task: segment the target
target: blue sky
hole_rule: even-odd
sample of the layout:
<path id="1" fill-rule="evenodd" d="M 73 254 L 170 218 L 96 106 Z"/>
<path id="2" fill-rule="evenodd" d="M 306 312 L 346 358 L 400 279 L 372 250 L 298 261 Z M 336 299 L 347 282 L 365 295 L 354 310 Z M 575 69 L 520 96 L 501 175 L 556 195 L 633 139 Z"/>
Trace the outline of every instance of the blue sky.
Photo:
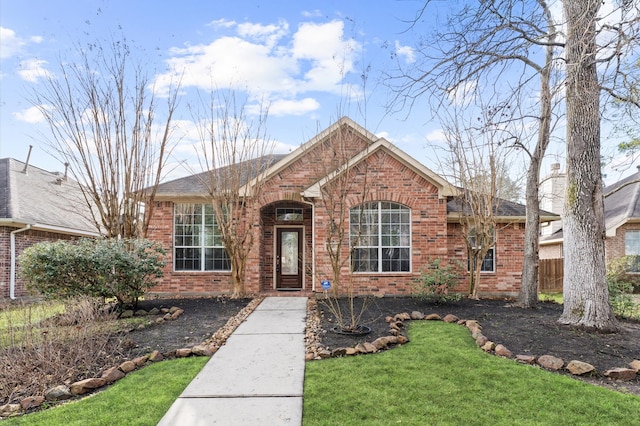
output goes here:
<path id="1" fill-rule="evenodd" d="M 437 2 L 419 25 L 412 29 L 408 23 L 422 4 L 422 0 L 383 0 L 301 1 L 265 0 L 207 1 L 183 0 L 179 2 L 136 0 L 0 0 L 0 158 L 11 157 L 24 161 L 30 144 L 34 146 L 31 164 L 50 170 L 63 170 L 61 162 L 49 155 L 41 134 L 49 131 L 27 99 L 32 90 L 37 90 L 42 77 L 56 72 L 60 59 L 73 56 L 74 45 L 124 36 L 143 51 L 151 73 L 161 89 L 171 72 L 186 69 L 181 85 L 187 94 L 210 85 L 212 72 L 216 77 L 216 84 L 225 86 L 230 80 L 239 87 L 249 84 L 254 95 L 264 97 L 270 104 L 268 133 L 277 143 L 277 152 L 286 152 L 304 142 L 338 118 L 338 105 L 345 105 L 339 113 L 348 115 L 374 133 L 385 137 L 437 172 L 438 166 L 427 143 L 436 142 L 441 135 L 440 125 L 431 119 L 426 106 L 418 105 L 410 112 L 389 113 L 385 108 L 390 92 L 381 82 L 382 75 L 415 60 L 413 48 L 420 33 L 445 20 L 447 1 Z M 186 137 L 173 155 L 172 163 L 193 162 L 193 145 Z M 178 166 L 172 169 L 172 177 L 190 172 Z M 363 97 L 354 95 L 363 91 L 361 76 L 364 72 L 367 76 Z M 177 118 L 188 122 L 191 116 L 183 109 Z M 551 148 L 551 154 L 562 155 L 563 147 Z"/>

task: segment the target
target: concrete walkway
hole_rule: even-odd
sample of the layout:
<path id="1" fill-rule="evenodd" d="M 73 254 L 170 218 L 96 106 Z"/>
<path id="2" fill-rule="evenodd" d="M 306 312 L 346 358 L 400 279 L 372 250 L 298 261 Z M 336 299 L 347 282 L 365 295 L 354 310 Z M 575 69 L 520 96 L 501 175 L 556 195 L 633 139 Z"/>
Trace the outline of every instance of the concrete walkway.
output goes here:
<path id="1" fill-rule="evenodd" d="M 301 425 L 302 416 L 303 386 L 305 362 L 305 330 L 307 297 L 267 297 L 230 336 L 225 345 L 218 350 L 170 408 L 160 422 L 160 426 L 228 425 Z"/>

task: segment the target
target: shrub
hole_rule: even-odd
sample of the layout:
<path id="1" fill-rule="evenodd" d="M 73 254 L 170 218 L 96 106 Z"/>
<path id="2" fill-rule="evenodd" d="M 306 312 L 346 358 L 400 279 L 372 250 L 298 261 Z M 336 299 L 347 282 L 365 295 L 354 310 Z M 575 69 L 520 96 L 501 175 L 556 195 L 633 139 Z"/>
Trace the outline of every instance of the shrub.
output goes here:
<path id="1" fill-rule="evenodd" d="M 422 269 L 421 275 L 414 285 L 415 295 L 423 300 L 436 302 L 436 303 L 459 300 L 461 294 L 454 293 L 450 293 L 458 284 L 462 276 L 463 265 L 459 262 L 453 261 L 443 266 L 441 259 L 437 258 L 429 262 L 426 267 Z"/>
<path id="2" fill-rule="evenodd" d="M 637 282 L 638 278 L 628 273 L 631 262 L 635 261 L 635 256 L 624 256 L 610 262 L 607 266 L 607 280 L 609 292 L 610 303 L 615 314 L 622 317 L 628 317 L 635 311 L 635 305 L 631 296 L 634 290 L 634 282 Z"/>
<path id="3" fill-rule="evenodd" d="M 26 249 L 20 257 L 20 274 L 27 282 L 30 289 L 36 290 L 44 297 L 51 299 L 63 299 L 80 296 L 116 298 L 120 304 L 131 303 L 135 305 L 146 290 L 155 284 L 155 279 L 163 275 L 163 258 L 164 252 L 160 245 L 143 239 L 82 239 L 75 242 L 62 241 L 40 243 Z"/>

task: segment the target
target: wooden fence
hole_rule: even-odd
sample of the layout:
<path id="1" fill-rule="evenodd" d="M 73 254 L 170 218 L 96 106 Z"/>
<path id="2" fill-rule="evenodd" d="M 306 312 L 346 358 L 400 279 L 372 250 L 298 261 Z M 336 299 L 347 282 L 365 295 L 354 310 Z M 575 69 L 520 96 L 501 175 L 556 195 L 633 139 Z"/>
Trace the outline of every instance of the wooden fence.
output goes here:
<path id="1" fill-rule="evenodd" d="M 563 290 L 563 261 L 562 257 L 557 259 L 543 259 L 539 260 L 539 292 L 544 293 L 561 293 Z"/>

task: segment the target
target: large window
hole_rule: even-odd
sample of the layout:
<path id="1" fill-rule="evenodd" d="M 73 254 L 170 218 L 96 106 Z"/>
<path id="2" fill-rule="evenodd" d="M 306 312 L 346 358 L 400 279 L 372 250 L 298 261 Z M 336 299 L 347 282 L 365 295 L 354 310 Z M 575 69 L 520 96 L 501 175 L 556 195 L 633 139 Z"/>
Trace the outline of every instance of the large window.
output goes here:
<path id="1" fill-rule="evenodd" d="M 638 273 L 640 272 L 640 230 L 627 230 L 625 233 L 625 256 L 631 256 L 629 263 L 629 272 Z"/>
<path id="2" fill-rule="evenodd" d="M 227 271 L 231 270 L 229 258 L 222 242 L 221 236 L 216 221 L 212 205 L 208 204 L 176 204 L 174 212 L 174 270 L 179 271 Z"/>
<path id="3" fill-rule="evenodd" d="M 360 205 L 350 211 L 350 239 L 353 250 L 352 255 L 352 268 L 354 272 L 410 272 L 411 232 L 411 209 L 396 203 L 386 202 L 371 202 Z"/>

